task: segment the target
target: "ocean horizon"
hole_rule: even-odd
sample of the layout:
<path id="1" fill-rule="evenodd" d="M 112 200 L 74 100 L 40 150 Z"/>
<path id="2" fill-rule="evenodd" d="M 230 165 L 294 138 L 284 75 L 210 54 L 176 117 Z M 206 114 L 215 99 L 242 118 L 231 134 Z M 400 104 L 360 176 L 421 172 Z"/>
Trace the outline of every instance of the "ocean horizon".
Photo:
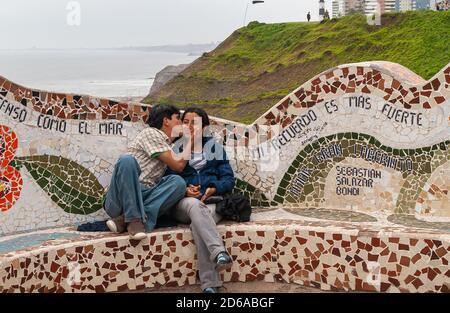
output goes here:
<path id="1" fill-rule="evenodd" d="M 189 64 L 199 57 L 188 53 L 123 49 L 112 49 L 43 49 L 15 50 L 0 50 L 0 75 L 16 83 L 29 88 L 56 92 L 88 95 L 109 98 L 132 99 L 143 98 L 148 94 L 155 77 L 158 72 L 168 65 Z"/>

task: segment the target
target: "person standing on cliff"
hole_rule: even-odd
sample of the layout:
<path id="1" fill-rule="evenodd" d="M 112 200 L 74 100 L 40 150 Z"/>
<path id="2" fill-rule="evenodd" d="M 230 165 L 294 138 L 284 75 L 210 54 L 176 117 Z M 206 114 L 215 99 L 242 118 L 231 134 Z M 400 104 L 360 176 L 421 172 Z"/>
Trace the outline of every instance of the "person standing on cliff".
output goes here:
<path id="1" fill-rule="evenodd" d="M 309 22 L 311 18 L 310 12 L 308 12 L 307 15 L 307 21 Z"/>
<path id="2" fill-rule="evenodd" d="M 172 106 L 157 105 L 153 107 L 147 122 L 149 126 L 140 132 L 128 148 L 127 153 L 119 157 L 113 172 L 110 185 L 104 199 L 103 205 L 106 212 L 112 219 L 107 221 L 108 228 L 113 232 L 122 233 L 127 231 L 132 239 L 141 240 L 146 238 L 146 233 L 153 230 L 159 217 L 170 211 L 175 204 L 184 197 L 186 189 L 186 182 L 179 175 L 171 175 L 163 177 L 167 167 L 176 172 L 181 172 L 185 167 L 190 155 L 190 141 L 185 150 L 178 155 L 174 153 L 170 145 L 172 141 L 183 133 L 180 118 L 180 113 L 178 109 Z"/>

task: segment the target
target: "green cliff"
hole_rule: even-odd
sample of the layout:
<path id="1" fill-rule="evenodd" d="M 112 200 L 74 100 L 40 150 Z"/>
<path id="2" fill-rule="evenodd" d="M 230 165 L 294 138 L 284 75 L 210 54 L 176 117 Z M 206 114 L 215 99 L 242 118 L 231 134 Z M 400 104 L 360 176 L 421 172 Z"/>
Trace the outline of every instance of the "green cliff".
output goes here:
<path id="1" fill-rule="evenodd" d="M 429 79 L 450 61 L 450 12 L 420 11 L 412 11 L 404 13 L 389 13 L 382 16 L 382 26 L 368 25 L 365 15 L 353 15 L 320 23 L 299 23 L 265 24 L 253 22 L 246 27 L 237 30 L 214 50 L 203 55 L 177 76 L 171 80 L 157 92 L 143 99 L 147 103 L 168 103 L 183 107 L 193 104 L 203 107 L 212 115 L 246 123 L 251 123 L 288 93 L 309 79 L 327 69 L 341 64 L 377 60 L 396 62 L 410 69 L 425 79 Z"/>

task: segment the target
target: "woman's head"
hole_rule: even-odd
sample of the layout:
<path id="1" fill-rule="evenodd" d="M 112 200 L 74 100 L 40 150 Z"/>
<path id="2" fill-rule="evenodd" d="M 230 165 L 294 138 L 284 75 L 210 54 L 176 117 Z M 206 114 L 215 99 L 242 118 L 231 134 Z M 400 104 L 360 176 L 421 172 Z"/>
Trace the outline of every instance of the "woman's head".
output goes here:
<path id="1" fill-rule="evenodd" d="M 202 132 L 204 128 L 210 125 L 210 123 L 209 118 L 207 114 L 203 109 L 196 107 L 190 107 L 186 109 L 185 110 L 182 115 L 182 123 L 186 126 L 188 126 L 192 135 L 197 134 L 200 132 Z"/>

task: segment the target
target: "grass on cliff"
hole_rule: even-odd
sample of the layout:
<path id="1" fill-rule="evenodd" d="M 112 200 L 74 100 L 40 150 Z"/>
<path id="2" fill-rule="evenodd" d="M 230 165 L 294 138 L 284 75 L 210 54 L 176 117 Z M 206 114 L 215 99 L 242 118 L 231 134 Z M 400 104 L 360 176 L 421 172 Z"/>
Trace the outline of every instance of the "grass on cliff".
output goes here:
<path id="1" fill-rule="evenodd" d="M 389 13 L 382 15 L 382 26 L 368 25 L 365 15 L 353 15 L 327 21 L 323 23 L 294 23 L 266 24 L 254 22 L 236 31 L 213 51 L 202 56 L 155 94 L 147 97 L 144 101 L 148 103 L 170 103 L 183 107 L 193 103 L 205 108 L 210 114 L 250 124 L 285 95 L 320 72 L 337 65 L 364 61 L 381 60 L 399 63 L 426 79 L 430 78 L 445 66 L 450 60 L 450 12 L 420 11 L 412 11 L 404 13 Z"/>

